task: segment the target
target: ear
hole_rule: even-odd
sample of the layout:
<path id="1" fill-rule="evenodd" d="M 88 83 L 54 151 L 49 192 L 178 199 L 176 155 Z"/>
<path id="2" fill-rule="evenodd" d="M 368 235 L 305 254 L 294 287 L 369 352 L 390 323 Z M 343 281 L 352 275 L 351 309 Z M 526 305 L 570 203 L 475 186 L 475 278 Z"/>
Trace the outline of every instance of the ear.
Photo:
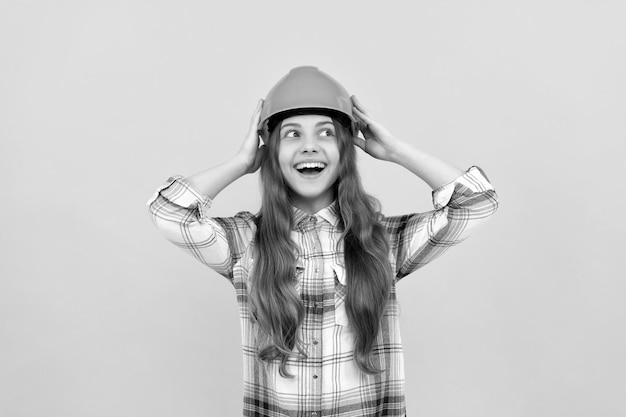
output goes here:
<path id="1" fill-rule="evenodd" d="M 260 144 L 258 145 L 262 146 L 265 145 L 269 136 L 270 135 L 266 134 L 264 130 L 261 129 L 257 131 L 260 141 Z"/>

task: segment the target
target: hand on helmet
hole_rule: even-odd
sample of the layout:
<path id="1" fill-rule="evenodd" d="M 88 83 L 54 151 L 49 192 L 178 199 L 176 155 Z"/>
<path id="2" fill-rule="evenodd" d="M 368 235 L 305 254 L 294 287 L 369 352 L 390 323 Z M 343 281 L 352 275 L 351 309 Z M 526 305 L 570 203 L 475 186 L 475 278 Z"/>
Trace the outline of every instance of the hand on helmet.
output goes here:
<path id="1" fill-rule="evenodd" d="M 375 158 L 387 161 L 391 161 L 394 155 L 398 141 L 383 125 L 374 120 L 369 112 L 359 101 L 356 96 L 352 96 L 353 109 L 353 113 L 357 121 L 357 126 L 364 136 L 364 140 L 358 137 L 354 136 L 354 144 Z"/>
<path id="2" fill-rule="evenodd" d="M 260 141 L 258 131 L 258 125 L 263 104 L 263 100 L 259 99 L 257 106 L 251 118 L 249 130 L 243 143 L 237 155 L 243 162 L 247 173 L 252 173 L 258 170 L 265 153 L 265 145 L 260 145 Z"/>

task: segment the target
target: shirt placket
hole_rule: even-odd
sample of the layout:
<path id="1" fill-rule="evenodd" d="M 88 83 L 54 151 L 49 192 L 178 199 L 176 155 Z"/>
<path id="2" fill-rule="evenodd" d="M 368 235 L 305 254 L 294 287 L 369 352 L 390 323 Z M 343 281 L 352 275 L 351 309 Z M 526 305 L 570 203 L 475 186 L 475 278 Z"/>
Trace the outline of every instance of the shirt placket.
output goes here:
<path id="1" fill-rule="evenodd" d="M 323 315 L 324 311 L 323 306 L 323 301 L 324 295 L 322 282 L 320 275 L 323 270 L 323 257 L 320 252 L 323 248 L 320 241 L 319 230 L 317 226 L 317 218 L 311 215 L 308 220 L 309 224 L 307 228 L 306 237 L 312 251 L 309 262 L 311 270 L 306 274 L 310 277 L 308 284 L 308 292 L 312 302 L 308 303 L 310 318 L 309 322 L 311 330 L 307 336 L 310 348 L 310 372 L 308 372 L 306 377 L 311 379 L 308 383 L 311 387 L 309 407 L 311 411 L 305 415 L 312 417 L 320 417 L 322 405 L 321 403 L 322 395 L 322 339 Z"/>

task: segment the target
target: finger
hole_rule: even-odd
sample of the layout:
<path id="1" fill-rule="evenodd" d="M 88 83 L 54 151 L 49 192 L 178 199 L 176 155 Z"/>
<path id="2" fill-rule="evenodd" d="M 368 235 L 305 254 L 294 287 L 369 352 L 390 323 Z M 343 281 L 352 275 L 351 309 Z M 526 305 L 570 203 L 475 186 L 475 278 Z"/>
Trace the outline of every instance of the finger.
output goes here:
<path id="1" fill-rule="evenodd" d="M 368 126 L 366 122 L 364 120 L 357 116 L 356 119 L 357 130 L 363 133 L 364 135 L 367 130 L 368 130 Z"/>
<path id="2" fill-rule="evenodd" d="M 256 121 L 257 125 L 258 124 L 260 117 L 261 112 L 263 104 L 263 99 L 259 99 L 259 100 L 253 114 L 252 121 Z"/>
<path id="3" fill-rule="evenodd" d="M 250 124 L 248 136 L 253 136 L 253 131 L 256 131 L 258 137 L 261 133 L 258 127 L 260 120 L 261 112 L 263 104 L 263 99 L 259 99 L 259 100 L 252 116 L 250 120 Z"/>
<path id="4" fill-rule="evenodd" d="M 251 170 L 253 172 L 254 172 L 259 169 L 262 164 L 265 157 L 266 152 L 266 148 L 265 145 L 261 145 L 257 150 L 256 154 L 255 155 L 253 166 Z"/>
<path id="5" fill-rule="evenodd" d="M 355 108 L 357 108 L 361 113 L 366 114 L 366 115 L 371 117 L 370 114 L 370 113 L 367 108 L 366 109 L 363 105 L 355 95 L 351 96 L 353 104 L 354 104 Z"/>
<path id="6" fill-rule="evenodd" d="M 262 107 L 262 103 L 264 102 L 260 98 L 255 109 L 250 119 L 250 126 L 257 126 L 259 122 Z"/>
<path id="7" fill-rule="evenodd" d="M 368 125 L 374 122 L 374 120 L 368 115 L 364 113 L 357 108 L 354 108 L 353 111 L 355 115 L 356 115 L 358 119 L 364 123 L 362 124 Z"/>
<path id="8" fill-rule="evenodd" d="M 355 106 L 353 109 L 353 114 L 355 118 L 358 123 L 362 123 L 364 122 L 363 117 L 363 113 L 361 113 Z"/>

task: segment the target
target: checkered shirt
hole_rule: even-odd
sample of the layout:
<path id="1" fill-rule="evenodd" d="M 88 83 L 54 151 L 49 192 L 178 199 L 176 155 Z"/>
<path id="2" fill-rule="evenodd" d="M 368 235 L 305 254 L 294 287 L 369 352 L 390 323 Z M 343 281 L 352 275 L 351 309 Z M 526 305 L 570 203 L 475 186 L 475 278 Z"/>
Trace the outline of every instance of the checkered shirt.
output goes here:
<path id="1" fill-rule="evenodd" d="M 479 167 L 472 167 L 457 179 L 433 191 L 434 211 L 391 217 L 380 216 L 380 221 L 387 231 L 390 241 L 389 259 L 396 276 L 373 350 L 374 361 L 384 372 L 371 376 L 360 371 L 353 360 L 354 335 L 345 310 L 346 278 L 335 203 L 312 216 L 294 207 L 294 228 L 290 234 L 301 255 L 297 260 L 295 285 L 305 308 L 304 322 L 299 330 L 306 354 L 306 358 L 289 358 L 287 370 L 294 376 L 290 378 L 279 376 L 279 361 L 264 363 L 256 358 L 257 340 L 262 335 L 257 324 L 251 317 L 248 299 L 249 273 L 254 262 L 255 215 L 243 211 L 232 217 L 207 217 L 206 212 L 212 201 L 195 190 L 180 176 L 170 178 L 148 203 L 153 222 L 167 239 L 228 279 L 234 286 L 239 307 L 243 349 L 244 389 L 243 416 L 294 417 L 338 416 L 343 417 L 385 416 L 405 416 L 404 368 L 395 285 L 400 279 L 436 258 L 449 248 L 464 240 L 472 230 L 490 217 L 497 208 L 497 194 Z"/>

